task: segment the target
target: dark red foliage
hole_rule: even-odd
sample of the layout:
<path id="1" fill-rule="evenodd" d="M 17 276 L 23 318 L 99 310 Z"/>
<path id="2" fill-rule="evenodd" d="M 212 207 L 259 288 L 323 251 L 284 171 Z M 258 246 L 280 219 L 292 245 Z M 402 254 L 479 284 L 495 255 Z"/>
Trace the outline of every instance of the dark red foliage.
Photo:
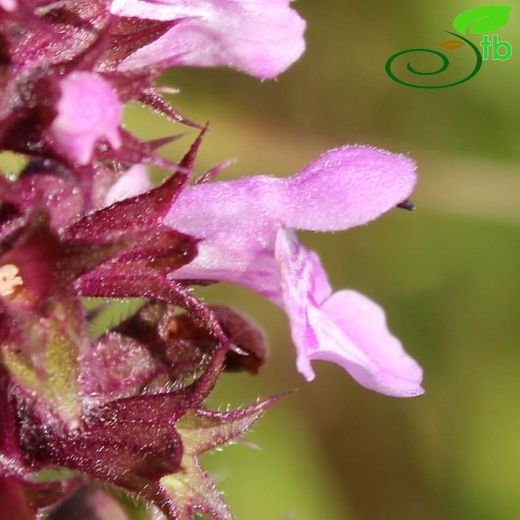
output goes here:
<path id="1" fill-rule="evenodd" d="M 20 519 L 33 518 L 37 511 L 70 495 L 82 481 L 100 481 L 122 488 L 154 503 L 170 519 L 187 518 L 196 511 L 206 511 L 216 519 L 229 519 L 231 514 L 194 458 L 197 454 L 183 440 L 182 432 L 208 420 L 202 404 L 223 370 L 247 370 L 256 374 L 267 353 L 262 336 L 245 318 L 224 307 L 209 307 L 192 295 L 185 283 L 176 282 L 170 274 L 196 256 L 196 240 L 162 225 L 162 219 L 189 178 L 178 171 L 162 185 L 142 195 L 120 201 L 108 207 L 86 212 L 93 200 L 67 166 L 54 162 L 32 161 L 16 180 L 1 179 L 0 210 L 0 275 L 9 277 L 13 269 L 20 282 L 10 290 L 8 277 L 0 301 L 0 339 L 3 360 L 0 364 L 0 463 L 0 495 L 6 497 L 6 511 Z M 80 296 L 109 297 L 142 297 L 149 301 L 140 311 L 95 341 L 88 335 L 87 318 L 80 304 Z M 268 402 L 262 406 L 211 418 L 220 434 L 207 439 L 207 450 L 239 435 L 262 414 Z M 207 488 L 205 493 L 176 500 L 168 487 L 177 474 Z M 46 469 L 66 469 L 81 477 L 42 484 L 36 481 L 37 472 Z M 180 163 L 183 170 L 192 168 L 202 133 Z"/>
<path id="2" fill-rule="evenodd" d="M 203 403 L 223 370 L 257 372 L 267 356 L 262 334 L 242 316 L 223 306 L 210 307 L 193 295 L 187 282 L 175 281 L 174 272 L 197 256 L 197 240 L 164 225 L 162 220 L 192 177 L 195 159 L 206 129 L 179 114 L 152 87 L 161 67 L 124 74 L 116 65 L 133 52 L 161 36 L 172 24 L 110 16 L 107 0 L 53 2 L 42 0 L 20 0 L 14 12 L 0 11 L 0 149 L 24 154 L 27 161 L 19 176 L 0 176 L 0 504 L 0 520 L 29 520 L 50 514 L 50 518 L 68 518 L 71 510 L 98 519 L 95 505 L 111 498 L 77 489 L 102 483 L 109 490 L 125 490 L 158 507 L 169 520 L 186 520 L 203 511 L 216 520 L 230 520 L 231 514 L 198 462 L 198 456 L 243 434 L 273 401 L 267 401 L 235 412 L 217 413 L 205 409 Z M 116 151 L 100 140 L 88 164 L 78 165 L 61 153 L 50 130 L 57 113 L 61 79 L 78 70 L 100 75 L 113 88 L 122 104 L 133 99 L 169 117 L 172 121 L 200 129 L 200 133 L 178 164 L 163 159 L 156 150 L 176 137 L 143 142 L 121 128 L 122 144 Z M 106 193 L 130 165 L 152 162 L 172 173 L 161 186 L 106 206 Z M 92 315 L 83 309 L 82 297 L 122 299 L 136 296 L 145 302 L 139 311 L 96 338 L 88 330 Z M 53 480 L 41 481 L 42 471 L 53 470 Z M 217 166 L 201 180 L 207 180 L 223 168 Z M 111 509 L 114 515 L 125 515 L 119 506 Z M 177 484 L 186 491 L 179 495 L 175 492 Z"/>
<path id="3" fill-rule="evenodd" d="M 86 71 L 98 73 L 110 82 L 122 102 L 137 100 L 159 109 L 173 120 L 192 126 L 198 126 L 179 114 L 151 88 L 162 70 L 158 67 L 130 73 L 118 71 L 117 65 L 136 50 L 158 38 L 171 27 L 172 23 L 110 16 L 108 0 L 69 0 L 65 2 L 20 2 L 20 8 L 13 13 L 0 13 L 0 86 L 4 94 L 0 100 L 0 148 L 48 159 L 54 159 L 67 164 L 69 160 L 58 152 L 48 129 L 56 115 L 56 103 L 59 97 L 59 81 L 66 75 L 74 71 Z M 125 133 L 123 148 L 116 154 L 110 154 L 101 147 L 96 157 L 97 161 L 115 160 L 132 164 L 139 162 L 151 162 L 164 167 L 172 166 L 155 154 L 152 148 Z"/>

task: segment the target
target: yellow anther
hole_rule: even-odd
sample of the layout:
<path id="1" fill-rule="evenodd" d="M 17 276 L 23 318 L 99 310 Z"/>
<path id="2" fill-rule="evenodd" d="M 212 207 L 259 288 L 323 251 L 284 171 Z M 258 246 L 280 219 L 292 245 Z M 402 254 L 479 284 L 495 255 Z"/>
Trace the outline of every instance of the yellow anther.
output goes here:
<path id="1" fill-rule="evenodd" d="M 12 264 L 7 264 L 0 266 L 0 296 L 5 297 L 12 295 L 17 287 L 23 285 L 23 281 L 19 273 L 19 269 L 16 265 Z"/>

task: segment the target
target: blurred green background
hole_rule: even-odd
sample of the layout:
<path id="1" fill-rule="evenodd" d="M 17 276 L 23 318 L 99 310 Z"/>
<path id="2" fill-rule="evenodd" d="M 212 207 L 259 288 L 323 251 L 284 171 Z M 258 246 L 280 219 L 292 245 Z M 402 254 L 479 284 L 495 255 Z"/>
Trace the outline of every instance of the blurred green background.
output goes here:
<path id="1" fill-rule="evenodd" d="M 259 449 L 241 443 L 205 459 L 239 520 L 517 520 L 520 516 L 520 328 L 518 296 L 520 292 L 520 65 L 520 5 L 514 1 L 511 21 L 499 36 L 513 44 L 513 58 L 505 62 L 488 62 L 474 79 L 457 87 L 443 90 L 417 90 L 397 85 L 384 74 L 386 58 L 400 50 L 419 46 L 433 48 L 445 39 L 454 17 L 461 11 L 488 3 L 460 1 L 299 0 L 295 5 L 308 21 L 307 50 L 303 58 L 277 81 L 263 82 L 229 71 L 173 70 L 162 82 L 182 90 L 170 100 L 179 111 L 200 122 L 211 120 L 211 129 L 199 157 L 200 173 L 220 161 L 236 157 L 237 163 L 223 174 L 223 178 L 260 173 L 291 175 L 324 150 L 346 143 L 367 143 L 410 155 L 418 161 L 420 182 L 414 198 L 419 210 L 411 214 L 396 210 L 369 226 L 338 234 L 305 234 L 302 240 L 319 251 L 335 286 L 359 289 L 385 306 L 392 329 L 424 367 L 426 396 L 412 400 L 394 400 L 358 387 L 341 368 L 316 362 L 317 380 L 308 385 L 296 372 L 286 318 L 280 310 L 242 288 L 222 285 L 198 291 L 210 302 L 226 302 L 250 316 L 266 331 L 271 347 L 271 359 L 260 376 L 226 375 L 210 402 L 215 406 L 238 405 L 291 388 L 299 390 L 275 406 L 248 437 Z M 166 121 L 135 106 L 128 109 L 128 126 L 142 137 L 156 137 L 180 130 Z M 192 137 L 192 133 L 164 150 L 172 159 L 178 159 Z M 458 50 L 450 74 L 465 74 L 468 56 Z"/>
<path id="2" fill-rule="evenodd" d="M 238 160 L 222 177 L 259 173 L 292 174 L 325 149 L 346 143 L 367 143 L 410 155 L 418 161 L 420 182 L 414 197 L 418 210 L 411 214 L 397 210 L 366 227 L 334 235 L 304 235 L 304 241 L 319 251 L 335 286 L 357 288 L 385 306 L 391 327 L 425 369 L 426 396 L 413 400 L 395 400 L 361 389 L 338 367 L 316 362 L 317 379 L 308 385 L 296 373 L 286 317 L 281 311 L 247 291 L 233 286 L 212 287 L 199 292 L 210 301 L 224 302 L 242 310 L 264 328 L 271 344 L 271 358 L 260 377 L 226 376 L 211 402 L 216 405 L 243 403 L 293 387 L 299 390 L 272 409 L 248 438 L 261 448 L 239 445 L 205 459 L 240 520 L 409 520 L 450 519 L 517 520 L 520 516 L 520 327 L 519 323 L 520 251 L 520 5 L 514 1 L 510 24 L 498 34 L 513 45 L 513 58 L 505 62 L 486 62 L 475 79 L 451 89 L 421 90 L 402 87 L 388 78 L 383 70 L 388 57 L 399 50 L 416 47 L 433 48 L 444 39 L 456 14 L 488 2 L 446 1 L 300 0 L 294 5 L 308 21 L 307 51 L 302 59 L 276 81 L 263 83 L 230 71 L 174 70 L 163 81 L 182 90 L 170 100 L 178 110 L 201 122 L 211 120 L 211 130 L 200 155 L 199 171 L 232 157 Z M 129 113 L 129 125 L 142 136 L 165 135 L 173 129 L 164 120 L 133 108 Z M 468 68 L 467 54 L 451 54 L 455 76 Z M 172 158 L 178 158 L 190 137 L 166 149 Z"/>

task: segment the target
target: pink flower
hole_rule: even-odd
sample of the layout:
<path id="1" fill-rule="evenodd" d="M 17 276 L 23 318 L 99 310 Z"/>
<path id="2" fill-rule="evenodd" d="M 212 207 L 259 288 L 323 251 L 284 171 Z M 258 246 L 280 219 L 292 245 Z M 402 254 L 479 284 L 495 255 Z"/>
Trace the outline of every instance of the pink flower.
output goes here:
<path id="1" fill-rule="evenodd" d="M 96 145 L 100 139 L 106 139 L 115 150 L 121 146 L 121 139 L 119 128 L 122 118 L 122 109 L 120 101 L 109 83 L 98 74 L 87 72 L 73 72 L 60 81 L 61 96 L 56 107 L 58 113 L 51 125 L 50 130 L 57 143 L 59 150 L 71 160 L 83 165 L 89 163 Z"/>
<path id="2" fill-rule="evenodd" d="M 332 292 L 318 256 L 301 245 L 291 230 L 336 231 L 367 223 L 400 203 L 410 195 L 416 180 L 414 162 L 405 157 L 366 147 L 345 147 L 330 151 L 292 177 L 284 179 L 260 176 L 233 181 L 201 184 L 186 188 L 178 197 L 165 219 L 167 225 L 200 239 L 198 257 L 175 272 L 175 279 L 208 280 L 223 280 L 242 284 L 269 298 L 287 311 L 298 356 L 298 369 L 309 381 L 315 377 L 310 362 L 318 359 L 332 361 L 342 366 L 362 385 L 387 395 L 407 397 L 421 394 L 422 371 L 415 361 L 407 356 L 398 340 L 388 331 L 383 311 L 374 303 L 354 291 Z"/>
<path id="3" fill-rule="evenodd" d="M 306 24 L 290 5 L 290 0 L 197 0 L 190 2 L 179 0 L 165 0 L 160 2 L 149 0 L 113 0 L 110 11 L 116 15 L 174 22 L 173 27 L 157 40 L 133 53 L 121 63 L 120 70 L 133 70 L 165 62 L 172 65 L 214 67 L 219 66 L 229 66 L 264 79 L 273 78 L 285 70 L 302 55 L 305 47 L 303 36 Z"/>
<path id="4" fill-rule="evenodd" d="M 17 4 L 17 0 L 0 0 L 0 7 L 7 11 L 11 12 L 17 9 L 18 5 Z"/>

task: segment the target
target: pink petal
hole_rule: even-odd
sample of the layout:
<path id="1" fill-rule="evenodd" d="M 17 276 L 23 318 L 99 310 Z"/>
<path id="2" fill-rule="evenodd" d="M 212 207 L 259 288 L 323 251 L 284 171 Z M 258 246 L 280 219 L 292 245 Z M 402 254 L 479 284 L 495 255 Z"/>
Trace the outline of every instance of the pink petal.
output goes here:
<path id="1" fill-rule="evenodd" d="M 265 248 L 266 243 L 274 244 L 274 235 L 280 223 L 290 228 L 321 231 L 337 231 L 363 224 L 379 216 L 410 196 L 416 181 L 415 164 L 411 159 L 382 150 L 360 146 L 348 146 L 328 151 L 295 175 L 286 179 L 266 176 L 255 176 L 234 181 L 200 184 L 186 189 L 172 207 L 169 218 L 184 227 L 183 231 L 213 240 L 225 235 L 225 240 L 244 242 L 245 235 Z M 227 236 L 232 228 L 232 236 Z"/>
<path id="2" fill-rule="evenodd" d="M 171 276 L 178 280 L 199 280 L 222 281 L 240 284 L 253 290 L 274 301 L 279 300 L 279 275 L 275 265 L 272 252 L 259 250 L 240 249 L 233 245 L 227 246 L 219 244 L 201 242 L 198 246 L 198 253 L 195 259 L 188 264 L 175 271 Z"/>
<path id="3" fill-rule="evenodd" d="M 277 178 L 264 176 L 255 176 L 234 181 L 207 183 L 186 187 L 179 195 L 165 219 L 165 223 L 184 232 L 215 243 L 234 244 L 241 248 L 254 249 L 262 249 L 270 244 L 274 244 L 274 236 L 279 219 L 281 199 L 284 192 L 283 180 Z"/>
<path id="4" fill-rule="evenodd" d="M 421 386 L 422 378 L 422 369 L 412 358 L 407 355 L 398 339 L 390 333 L 387 327 L 385 314 L 382 308 L 365 296 L 357 292 L 345 290 L 333 294 L 321 307 L 322 312 L 326 314 L 349 339 L 358 348 L 370 359 L 370 365 L 352 363 L 343 357 L 343 352 L 336 349 L 337 345 L 333 344 L 319 352 L 312 355 L 312 359 L 321 359 L 336 362 L 345 368 L 357 382 L 366 387 L 387 395 L 399 397 L 410 397 L 420 395 L 425 392 Z"/>
<path id="5" fill-rule="evenodd" d="M 416 362 L 405 353 L 400 343 L 388 330 L 384 313 L 380 307 L 362 295 L 353 291 L 342 291 L 334 294 L 322 303 L 318 298 L 321 281 L 325 276 L 323 269 L 291 233 L 281 229 L 277 234 L 276 257 L 280 270 L 283 305 L 289 317 L 292 337 L 297 349 L 297 365 L 300 372 L 310 381 L 315 377 L 311 365 L 311 360 L 325 360 L 339 364 L 361 385 L 381 393 L 397 397 L 410 397 L 422 394 L 422 371 Z"/>
<path id="6" fill-rule="evenodd" d="M 11 12 L 17 9 L 17 0 L 0 0 L 0 7 L 7 11 Z"/>
<path id="7" fill-rule="evenodd" d="M 132 167 L 117 179 L 117 180 L 110 188 L 105 197 L 104 205 L 108 206 L 116 202 L 145 193 L 151 188 L 151 182 L 146 167 L 143 165 L 137 164 Z"/>
<path id="8" fill-rule="evenodd" d="M 285 70 L 300 57 L 305 48 L 304 38 L 305 22 L 289 5 L 291 0 L 265 0 L 261 2 L 250 0 L 195 0 L 191 2 L 180 0 L 166 0 L 160 3 L 143 0 L 117 0 L 112 3 L 111 12 L 116 15 L 161 20 L 177 20 L 176 24 L 161 38 L 139 50 L 122 62 L 120 69 L 125 71 L 144 67 L 166 61 L 170 65 L 211 67 L 226 66 L 240 70 L 263 79 L 273 78 Z"/>
<path id="9" fill-rule="evenodd" d="M 115 148 L 119 148 L 121 144 L 119 129 L 122 119 L 122 109 L 121 104 L 111 85 L 99 75 L 88 72 L 73 72 L 60 82 L 61 96 L 56 107 L 58 113 L 50 128 L 51 133 L 57 143 L 59 149 L 70 159 L 84 165 L 90 162 L 94 149 L 99 139 L 106 139 Z"/>
<path id="10" fill-rule="evenodd" d="M 381 215 L 409 197 L 416 183 L 415 164 L 411 159 L 382 150 L 364 146 L 347 146 L 327 152 L 306 167 L 288 181 L 285 206 L 283 213 L 283 221 L 285 225 L 292 228 L 319 231 L 330 231 L 341 230 L 367 223 Z"/>

